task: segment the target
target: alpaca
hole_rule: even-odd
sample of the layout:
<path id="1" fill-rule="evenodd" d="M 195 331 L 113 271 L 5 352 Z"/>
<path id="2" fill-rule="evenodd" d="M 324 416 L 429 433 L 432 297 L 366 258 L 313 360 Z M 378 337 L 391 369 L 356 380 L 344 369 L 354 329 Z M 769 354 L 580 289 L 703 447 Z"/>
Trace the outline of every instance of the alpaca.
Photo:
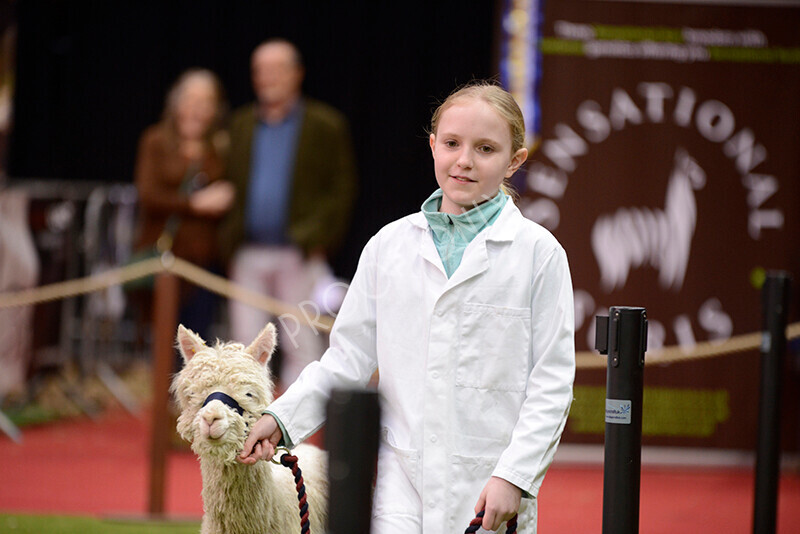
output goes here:
<path id="1" fill-rule="evenodd" d="M 202 494 L 204 506 L 201 534 L 293 534 L 301 531 L 297 492 L 291 470 L 281 465 L 263 461 L 246 466 L 235 459 L 243 447 L 249 429 L 273 400 L 273 383 L 267 365 L 276 344 L 275 326 L 269 323 L 248 347 L 238 343 L 218 342 L 212 349 L 199 335 L 179 325 L 176 343 L 184 359 L 184 367 L 174 378 L 171 389 L 177 399 L 181 412 L 177 422 L 177 430 L 199 457 L 203 482 Z M 311 445 L 300 445 L 292 453 L 297 456 L 307 490 L 311 532 L 324 532 L 327 524 L 327 454 Z"/>
<path id="2" fill-rule="evenodd" d="M 602 285 L 608 292 L 624 286 L 631 268 L 649 265 L 658 269 L 660 286 L 666 289 L 681 290 L 686 272 L 697 219 L 697 207 L 694 191 L 702 189 L 706 182 L 706 173 L 685 149 L 679 148 L 675 153 L 673 170 L 668 183 L 664 209 L 632 208 L 620 209 L 612 215 L 604 215 L 598 218 L 592 230 L 591 239 L 593 249 L 600 268 Z"/>

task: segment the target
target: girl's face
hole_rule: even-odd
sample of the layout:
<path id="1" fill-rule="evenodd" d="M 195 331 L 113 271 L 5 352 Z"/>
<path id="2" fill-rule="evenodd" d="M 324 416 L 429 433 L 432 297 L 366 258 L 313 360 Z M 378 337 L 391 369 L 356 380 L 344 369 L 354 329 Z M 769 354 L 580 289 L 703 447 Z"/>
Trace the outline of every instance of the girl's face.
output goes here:
<path id="1" fill-rule="evenodd" d="M 512 142 L 509 124 L 495 110 L 489 103 L 477 98 L 460 98 L 443 112 L 439 119 L 436 132 L 430 135 L 430 144 L 434 160 L 436 180 L 443 192 L 443 197 L 440 212 L 459 214 L 495 196 L 505 178 L 512 176 L 527 158 L 527 149 L 521 148 L 512 154 L 511 148 Z"/>

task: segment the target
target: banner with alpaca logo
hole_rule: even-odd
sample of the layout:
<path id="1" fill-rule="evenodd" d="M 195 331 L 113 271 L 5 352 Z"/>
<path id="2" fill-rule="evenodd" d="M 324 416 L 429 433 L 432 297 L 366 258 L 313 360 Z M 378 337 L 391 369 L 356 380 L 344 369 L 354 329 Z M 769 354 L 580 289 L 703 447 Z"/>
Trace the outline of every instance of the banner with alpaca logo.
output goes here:
<path id="1" fill-rule="evenodd" d="M 785 269 L 800 282 L 800 157 L 800 31 L 800 3 L 773 5 L 739 2 L 718 3 L 564 0 L 546 3 L 541 21 L 541 37 L 528 39 L 541 55 L 539 87 L 531 89 L 541 108 L 541 131 L 533 133 L 532 155 L 525 169 L 514 177 L 524 215 L 550 229 L 568 251 L 575 292 L 577 350 L 593 349 L 595 314 L 606 314 L 609 306 L 642 306 L 648 309 L 649 350 L 675 345 L 687 348 L 704 341 L 719 342 L 761 329 L 760 283 L 767 269 Z M 751 449 L 757 426 L 758 352 L 750 352 L 645 370 L 645 443 Z M 567 428 L 567 441 L 602 442 L 605 372 L 584 370 L 578 372 L 575 404 Z M 505 35 L 500 66 L 508 71 L 524 56 L 525 39 Z M 797 404 L 786 403 L 784 436 L 792 449 L 798 450 Z M 517 2 L 507 2 L 503 20 L 505 30 L 525 27 L 511 22 L 524 20 Z M 797 391 L 800 381 L 794 367 L 786 370 L 787 391 Z M 798 299 L 793 300 L 790 321 L 798 320 Z"/>

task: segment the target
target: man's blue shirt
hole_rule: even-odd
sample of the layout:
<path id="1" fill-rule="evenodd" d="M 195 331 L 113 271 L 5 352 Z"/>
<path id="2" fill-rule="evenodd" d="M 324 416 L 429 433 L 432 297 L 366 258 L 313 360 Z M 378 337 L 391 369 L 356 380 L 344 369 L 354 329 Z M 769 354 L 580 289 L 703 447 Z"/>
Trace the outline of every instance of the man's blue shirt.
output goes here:
<path id="1" fill-rule="evenodd" d="M 254 133 L 251 159 L 250 180 L 245 216 L 246 234 L 251 242 L 263 244 L 285 244 L 290 242 L 286 230 L 295 159 L 303 112 L 303 105 L 299 103 L 284 120 L 275 124 L 269 124 L 258 120 Z"/>

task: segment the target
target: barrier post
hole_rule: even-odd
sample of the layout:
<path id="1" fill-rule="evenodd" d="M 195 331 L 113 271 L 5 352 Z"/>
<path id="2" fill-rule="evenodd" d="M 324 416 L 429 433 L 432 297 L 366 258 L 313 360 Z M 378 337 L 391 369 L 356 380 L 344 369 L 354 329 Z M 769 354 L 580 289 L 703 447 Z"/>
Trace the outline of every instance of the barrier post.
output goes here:
<path id="1" fill-rule="evenodd" d="M 329 534 L 369 534 L 372 513 L 372 488 L 377 458 L 380 411 L 377 393 L 373 391 L 343 390 L 333 390 L 327 406 L 326 448 L 329 452 Z"/>
<path id="2" fill-rule="evenodd" d="M 179 279 L 169 272 L 163 272 L 156 275 L 154 290 L 153 315 L 153 362 L 152 366 L 153 388 L 153 397 L 151 431 L 150 476 L 149 497 L 149 513 L 154 516 L 160 516 L 164 514 L 166 471 L 166 463 L 169 444 L 170 423 L 169 414 L 169 380 L 173 369 L 175 353 L 174 343 L 177 326 L 179 291 Z"/>
<path id="3" fill-rule="evenodd" d="M 769 272 L 762 290 L 762 337 L 760 370 L 761 374 L 760 387 L 753 526 L 753 534 L 772 534 L 776 533 L 780 452 L 780 423 L 782 384 L 782 374 L 786 349 L 786 335 L 791 279 L 787 272 Z"/>
<path id="4" fill-rule="evenodd" d="M 596 332 L 596 350 L 608 355 L 605 415 L 605 433 L 603 511 L 602 534 L 635 534 L 639 532 L 639 513 L 644 355 L 647 342 L 647 322 L 645 309 L 633 307 L 610 307 L 609 317 L 597 317 Z"/>

